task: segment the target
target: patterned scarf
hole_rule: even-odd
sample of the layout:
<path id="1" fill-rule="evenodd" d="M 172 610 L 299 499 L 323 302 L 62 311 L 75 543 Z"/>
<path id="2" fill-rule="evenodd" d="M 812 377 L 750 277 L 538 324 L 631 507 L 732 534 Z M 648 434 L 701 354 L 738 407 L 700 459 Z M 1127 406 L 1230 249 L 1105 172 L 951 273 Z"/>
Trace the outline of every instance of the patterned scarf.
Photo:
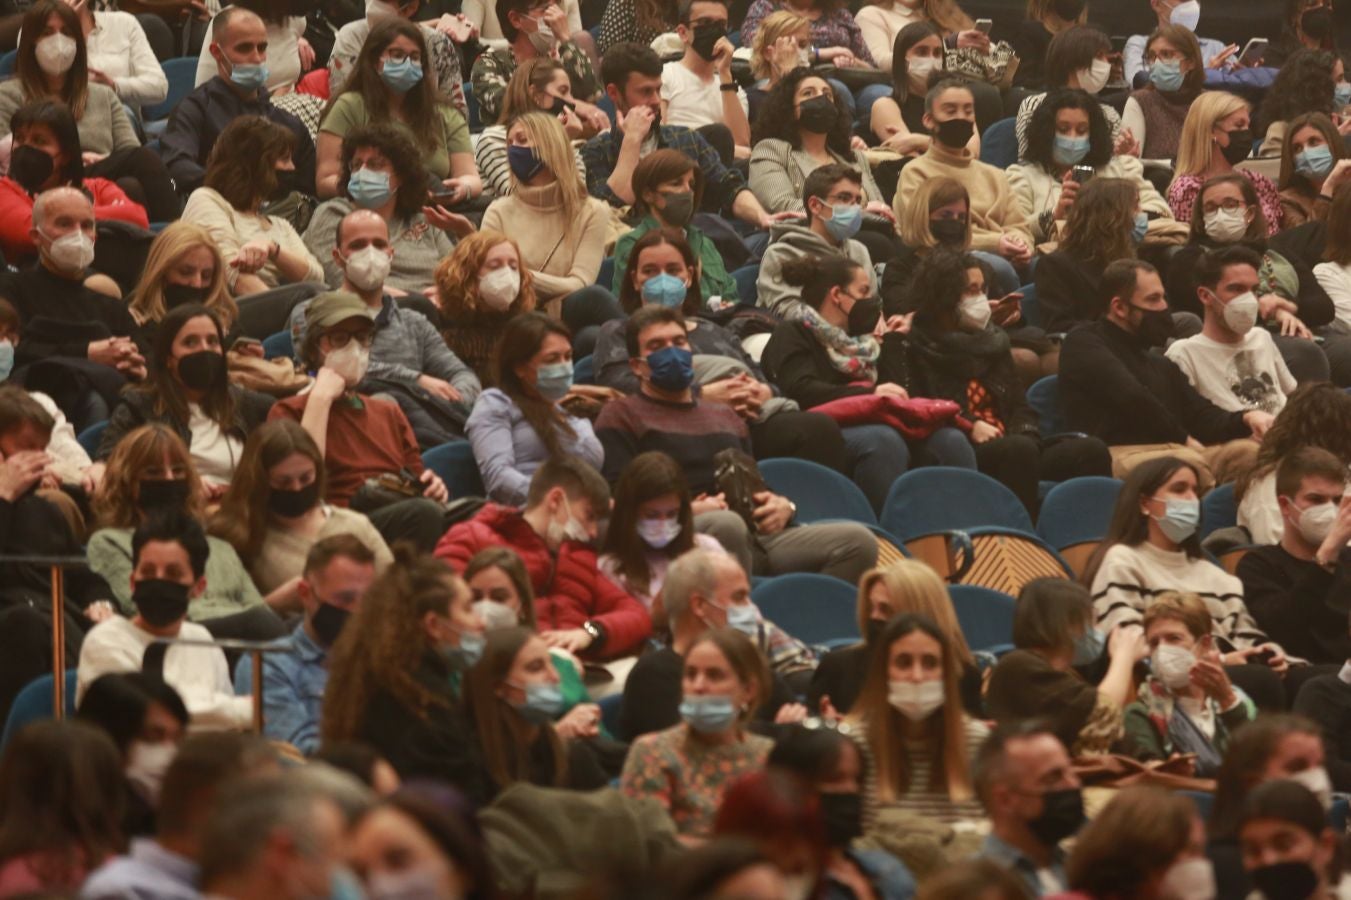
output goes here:
<path id="1" fill-rule="evenodd" d="M 863 381 L 874 385 L 877 380 L 877 364 L 880 354 L 880 344 L 871 334 L 858 337 L 850 336 L 842 329 L 826 321 L 819 312 L 804 304 L 801 307 L 801 321 L 823 346 L 833 367 L 853 381 Z"/>

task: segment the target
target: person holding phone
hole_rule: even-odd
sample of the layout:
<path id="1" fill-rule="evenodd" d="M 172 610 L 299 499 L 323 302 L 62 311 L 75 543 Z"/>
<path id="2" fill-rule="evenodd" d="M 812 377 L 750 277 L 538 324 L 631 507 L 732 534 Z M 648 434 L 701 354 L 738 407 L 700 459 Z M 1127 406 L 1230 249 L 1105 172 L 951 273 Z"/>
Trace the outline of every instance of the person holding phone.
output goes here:
<path id="1" fill-rule="evenodd" d="M 974 22 L 961 8 L 955 0 L 920 0 L 916 2 L 901 2 L 897 0 L 869 0 L 854 16 L 877 66 L 884 71 L 894 67 L 895 59 L 893 48 L 902 30 L 911 25 L 919 23 L 929 25 L 938 31 L 944 42 L 958 49 L 970 48 L 983 54 L 989 52 L 992 22 L 988 18 Z"/>
<path id="2" fill-rule="evenodd" d="M 1164 29 L 1177 28 L 1191 33 L 1197 42 L 1207 83 L 1212 75 L 1231 75 L 1240 69 L 1254 70 L 1244 76 L 1245 82 L 1258 89 L 1269 85 L 1277 70 L 1261 68 L 1267 42 L 1261 38 L 1254 38 L 1240 51 L 1240 45 L 1203 37 L 1195 33 L 1205 8 L 1201 0 L 1149 0 L 1149 4 L 1159 23 L 1152 35 L 1136 34 L 1128 38 L 1122 53 L 1123 74 L 1128 84 L 1139 89 L 1153 82 L 1153 66 L 1148 57 L 1148 47 Z M 1206 0 L 1213 12 L 1224 12 L 1217 0 Z M 1214 24 L 1216 18 L 1207 18 L 1207 24 Z"/>

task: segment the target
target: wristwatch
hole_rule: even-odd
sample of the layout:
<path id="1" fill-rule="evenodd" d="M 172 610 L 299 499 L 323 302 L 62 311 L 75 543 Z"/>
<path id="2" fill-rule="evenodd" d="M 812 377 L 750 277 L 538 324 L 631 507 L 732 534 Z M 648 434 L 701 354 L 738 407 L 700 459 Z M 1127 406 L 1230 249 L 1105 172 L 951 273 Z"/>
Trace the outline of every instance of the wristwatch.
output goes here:
<path id="1" fill-rule="evenodd" d="M 793 501 L 789 500 L 788 502 L 790 507 L 790 514 L 789 525 L 795 520 L 797 513 L 797 505 Z"/>
<path id="2" fill-rule="evenodd" d="M 598 647 L 605 641 L 605 633 L 599 624 L 592 620 L 588 620 L 583 623 L 582 628 L 592 639 L 591 647 Z"/>
<path id="3" fill-rule="evenodd" d="M 727 92 L 736 92 L 738 89 L 738 84 L 734 81 L 728 81 L 730 82 L 720 84 L 720 91 Z"/>

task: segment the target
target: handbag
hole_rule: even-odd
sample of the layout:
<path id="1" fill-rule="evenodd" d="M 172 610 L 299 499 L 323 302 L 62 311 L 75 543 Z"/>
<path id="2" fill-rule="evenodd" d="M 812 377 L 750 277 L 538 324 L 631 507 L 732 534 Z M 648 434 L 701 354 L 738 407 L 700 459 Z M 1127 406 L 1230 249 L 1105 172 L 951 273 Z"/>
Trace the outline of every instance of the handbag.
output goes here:
<path id="1" fill-rule="evenodd" d="M 405 468 L 396 473 L 384 473 L 368 478 L 355 493 L 350 500 L 350 509 L 363 513 L 372 512 L 405 500 L 421 497 L 424 489 L 422 483 Z"/>
<path id="2" fill-rule="evenodd" d="M 297 371 L 294 362 L 288 358 L 275 358 L 270 360 L 233 349 L 226 353 L 229 381 L 239 387 L 277 397 L 286 397 L 297 393 L 310 384 L 312 380 L 308 375 Z"/>
<path id="3" fill-rule="evenodd" d="M 973 423 L 961 416 L 958 404 L 951 400 L 928 398 L 902 398 L 869 394 L 841 398 L 815 407 L 808 411 L 827 414 L 842 427 L 866 424 L 885 424 L 895 429 L 907 440 L 924 440 L 941 427 L 952 425 L 969 434 Z"/>
<path id="4" fill-rule="evenodd" d="M 753 534 L 758 530 L 753 514 L 757 506 L 754 498 L 755 494 L 769 491 L 754 459 L 743 451 L 735 448 L 727 448 L 716 453 L 713 458 L 715 483 L 718 492 L 722 494 L 729 510 L 739 514 Z"/>

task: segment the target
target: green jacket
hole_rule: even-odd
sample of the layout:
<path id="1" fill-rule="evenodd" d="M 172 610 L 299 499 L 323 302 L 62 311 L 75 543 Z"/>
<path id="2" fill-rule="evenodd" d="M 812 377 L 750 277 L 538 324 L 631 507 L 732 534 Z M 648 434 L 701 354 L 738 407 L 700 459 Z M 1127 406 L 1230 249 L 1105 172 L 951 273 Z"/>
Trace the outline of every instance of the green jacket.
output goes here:
<path id="1" fill-rule="evenodd" d="M 208 536 L 209 554 L 205 571 L 207 584 L 203 595 L 190 601 L 188 621 L 201 622 L 241 612 L 264 602 L 233 547 L 219 538 Z M 136 612 L 131 596 L 130 578 L 132 571 L 132 528 L 103 528 L 93 534 L 88 542 L 87 555 L 90 569 L 107 581 L 123 614 L 129 616 Z"/>
<path id="2" fill-rule="evenodd" d="M 697 228 L 692 225 L 685 228 L 685 234 L 700 266 L 701 273 L 700 282 L 701 294 L 705 302 L 715 296 L 720 296 L 724 301 L 739 302 L 735 281 L 727 271 L 721 256 L 714 243 Z M 648 215 L 631 230 L 617 240 L 613 253 L 615 264 L 611 290 L 615 297 L 619 296 L 624 282 L 630 254 L 635 243 L 650 230 L 662 227 L 655 217 Z"/>

